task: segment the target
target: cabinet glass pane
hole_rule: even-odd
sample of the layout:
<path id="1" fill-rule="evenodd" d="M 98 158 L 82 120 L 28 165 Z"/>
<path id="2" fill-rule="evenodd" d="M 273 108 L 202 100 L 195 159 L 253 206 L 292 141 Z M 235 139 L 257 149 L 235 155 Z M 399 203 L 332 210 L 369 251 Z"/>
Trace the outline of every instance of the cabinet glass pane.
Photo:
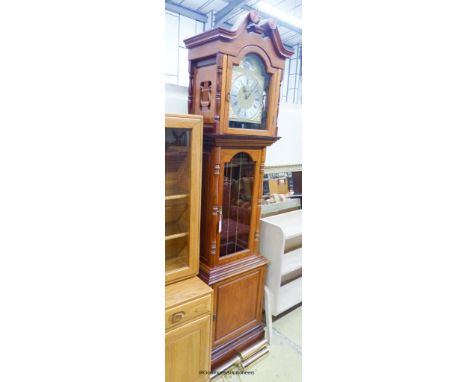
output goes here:
<path id="1" fill-rule="evenodd" d="M 165 135 L 165 242 L 165 246 L 166 272 L 183 267 L 188 266 L 190 219 L 190 176 L 191 154 L 191 133 L 190 129 L 184 129 L 166 128 Z"/>
<path id="2" fill-rule="evenodd" d="M 232 160 L 224 165 L 223 197 L 220 254 L 221 257 L 247 249 L 248 245 L 250 230 L 250 223 L 252 204 L 252 198 L 254 183 L 255 163 L 247 153 L 239 153 L 232 158 Z"/>
<path id="3" fill-rule="evenodd" d="M 176 195 L 188 193 L 190 184 L 190 147 L 191 133 L 189 129 L 184 129 L 166 128 L 165 135 L 165 181 L 166 197 Z"/>
<path id="4" fill-rule="evenodd" d="M 165 245 L 165 272 L 169 272 L 188 266 L 188 235 L 183 237 L 179 237 L 171 240 L 166 240 Z"/>

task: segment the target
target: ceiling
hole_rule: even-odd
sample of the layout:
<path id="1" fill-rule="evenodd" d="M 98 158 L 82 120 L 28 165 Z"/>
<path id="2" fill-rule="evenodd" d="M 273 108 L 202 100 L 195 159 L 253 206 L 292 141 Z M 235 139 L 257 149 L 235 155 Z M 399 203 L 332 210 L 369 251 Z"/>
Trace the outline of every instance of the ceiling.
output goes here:
<path id="1" fill-rule="evenodd" d="M 220 26 L 230 28 L 234 25 L 247 14 L 249 10 L 256 10 L 256 5 L 260 0 L 170 0 L 166 0 L 166 9 L 180 13 L 207 23 L 210 28 L 210 20 L 214 19 L 213 25 L 216 27 Z M 284 44 L 288 46 L 293 46 L 302 42 L 302 33 L 301 29 L 280 20 L 275 20 L 276 22 Z M 263 0 L 281 10 L 286 12 L 290 15 L 302 20 L 302 0 Z M 271 18 L 270 16 L 260 13 L 263 18 Z"/>

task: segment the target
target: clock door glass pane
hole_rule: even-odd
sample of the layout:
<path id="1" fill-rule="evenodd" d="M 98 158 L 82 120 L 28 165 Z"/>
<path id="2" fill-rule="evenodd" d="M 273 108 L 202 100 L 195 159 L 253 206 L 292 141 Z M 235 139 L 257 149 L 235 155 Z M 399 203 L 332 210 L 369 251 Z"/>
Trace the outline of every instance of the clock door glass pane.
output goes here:
<path id="1" fill-rule="evenodd" d="M 229 127 L 234 128 L 266 130 L 266 117 L 270 76 L 266 71 L 265 65 L 260 57 L 255 54 L 247 54 L 241 61 L 239 65 L 234 65 L 232 69 L 232 74 L 229 101 Z"/>
<path id="2" fill-rule="evenodd" d="M 191 133 L 190 129 L 166 128 L 165 133 L 165 251 L 166 273 L 189 265 L 189 248 L 190 196 L 190 191 L 191 139 Z"/>
<path id="3" fill-rule="evenodd" d="M 249 240 L 253 189 L 254 185 L 255 163 L 247 153 L 239 153 L 232 158 L 231 161 L 224 165 L 223 198 L 220 249 L 220 257 L 228 255 L 247 249 Z"/>

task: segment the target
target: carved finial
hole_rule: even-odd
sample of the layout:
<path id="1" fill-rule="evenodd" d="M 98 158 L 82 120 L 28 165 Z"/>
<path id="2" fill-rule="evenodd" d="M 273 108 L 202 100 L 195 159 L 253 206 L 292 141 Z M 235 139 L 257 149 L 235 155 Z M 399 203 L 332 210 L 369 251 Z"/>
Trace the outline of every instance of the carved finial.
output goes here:
<path id="1" fill-rule="evenodd" d="M 260 19 L 260 18 L 259 14 L 255 11 L 250 11 L 249 13 L 249 17 L 250 21 L 256 24 L 259 23 Z"/>
<path id="2" fill-rule="evenodd" d="M 277 26 L 276 22 L 272 19 L 268 19 L 265 23 L 271 30 L 272 28 L 272 30 L 277 28 Z"/>

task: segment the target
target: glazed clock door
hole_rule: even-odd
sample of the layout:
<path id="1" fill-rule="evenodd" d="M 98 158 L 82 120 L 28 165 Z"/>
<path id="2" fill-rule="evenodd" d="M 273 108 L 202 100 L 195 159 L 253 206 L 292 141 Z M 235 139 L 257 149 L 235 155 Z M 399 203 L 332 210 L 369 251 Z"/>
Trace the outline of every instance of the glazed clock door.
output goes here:
<path id="1" fill-rule="evenodd" d="M 260 183 L 259 165 L 261 160 L 262 150 L 252 150 L 222 149 L 222 170 L 220 179 L 222 200 L 221 213 L 218 223 L 219 247 L 219 264 L 221 264 L 244 257 L 256 252 L 255 243 L 255 235 L 258 224 L 258 213 Z"/>
<path id="2" fill-rule="evenodd" d="M 239 64 L 232 66 L 230 99 L 229 106 L 229 127 L 234 128 L 251 129 L 264 130 L 266 127 L 266 114 L 268 99 L 269 76 L 261 59 L 257 54 L 248 54 L 242 58 Z"/>
<path id="3" fill-rule="evenodd" d="M 271 68 L 265 63 L 268 59 L 265 57 L 253 47 L 248 47 L 248 51 L 243 56 L 235 57 L 229 57 L 228 62 L 226 113 L 224 133 L 252 135 L 272 135 L 275 129 L 273 116 L 276 114 L 277 102 L 272 101 L 277 99 L 279 86 L 278 77 L 278 71 Z"/>

